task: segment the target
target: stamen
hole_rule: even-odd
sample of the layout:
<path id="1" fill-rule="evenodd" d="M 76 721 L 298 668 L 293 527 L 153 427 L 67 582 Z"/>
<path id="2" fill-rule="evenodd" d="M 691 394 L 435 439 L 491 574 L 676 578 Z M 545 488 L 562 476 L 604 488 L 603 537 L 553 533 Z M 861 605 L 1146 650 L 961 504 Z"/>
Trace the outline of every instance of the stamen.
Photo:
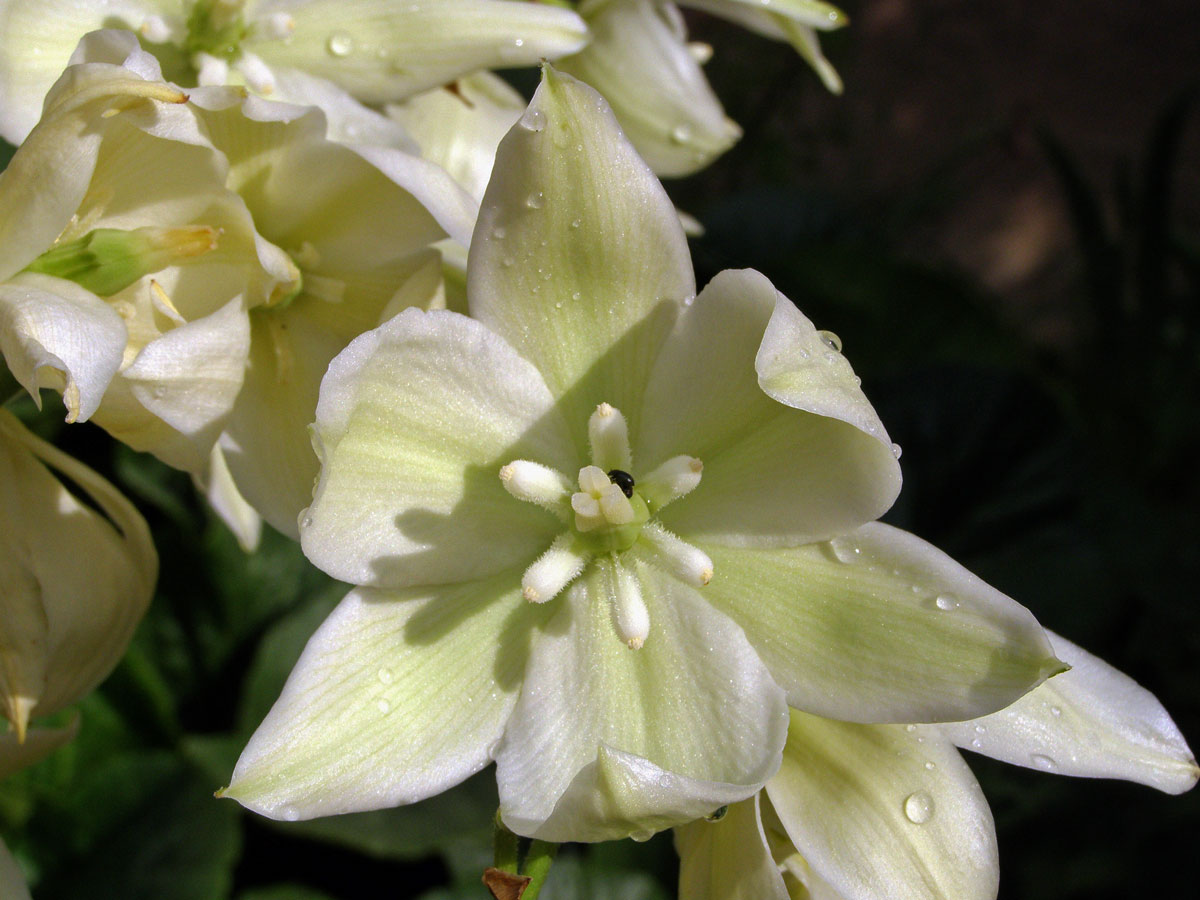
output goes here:
<path id="1" fill-rule="evenodd" d="M 274 12 L 255 21 L 254 26 L 255 32 L 264 39 L 271 40 L 283 40 L 289 38 L 296 29 L 296 22 L 290 14 L 283 12 Z"/>
<path id="2" fill-rule="evenodd" d="M 697 587 L 705 585 L 712 580 L 714 569 L 711 559 L 704 552 L 680 539 L 656 522 L 650 522 L 643 527 L 641 535 L 654 551 L 658 561 L 663 567 L 682 580 Z"/>
<path id="3" fill-rule="evenodd" d="M 652 511 L 656 511 L 694 490 L 700 482 L 703 465 L 698 458 L 682 455 L 671 458 L 642 478 L 638 484 L 639 490 Z"/>
<path id="4" fill-rule="evenodd" d="M 557 537 L 546 552 L 527 569 L 522 578 L 522 593 L 527 602 L 543 603 L 553 598 L 581 573 L 592 554 L 574 548 L 574 538 L 568 532 Z"/>
<path id="5" fill-rule="evenodd" d="M 614 627 L 620 639 L 632 649 L 641 649 L 648 635 L 650 624 L 649 614 L 640 589 L 640 585 L 634 573 L 624 566 L 614 557 L 605 568 L 605 587 L 611 607 Z"/>
<path id="6" fill-rule="evenodd" d="M 628 471 L 632 468 L 632 460 L 628 437 L 628 429 L 626 420 L 619 410 L 606 403 L 601 402 L 589 419 L 588 428 L 593 464 L 604 471 L 613 469 Z"/>
<path id="7" fill-rule="evenodd" d="M 608 525 L 624 525 L 634 521 L 635 513 L 629 498 L 625 496 L 620 486 L 612 482 L 607 474 L 597 466 L 586 466 L 579 471 L 579 491 L 571 496 L 571 507 L 576 512 L 575 527 L 579 532 L 589 532 Z"/>
<path id="8" fill-rule="evenodd" d="M 526 460 L 516 460 L 502 467 L 499 474 L 503 486 L 516 499 L 535 504 L 554 513 L 565 522 L 569 521 L 568 502 L 572 489 L 569 479 L 561 473 L 549 467 Z"/>
<path id="9" fill-rule="evenodd" d="M 276 87 L 276 82 L 270 69 L 262 59 L 251 53 L 244 51 L 236 63 L 236 67 L 244 77 L 249 88 L 259 94 L 265 96 L 273 93 Z"/>
<path id="10" fill-rule="evenodd" d="M 182 36 L 178 29 L 172 28 L 166 19 L 159 15 L 149 15 L 143 21 L 139 30 L 142 36 L 147 42 L 155 44 L 162 44 Z"/>
<path id="11" fill-rule="evenodd" d="M 203 86 L 218 85 L 224 85 L 228 83 L 229 66 L 227 62 L 206 52 L 200 51 L 194 57 L 193 64 L 197 70 L 197 83 Z"/>

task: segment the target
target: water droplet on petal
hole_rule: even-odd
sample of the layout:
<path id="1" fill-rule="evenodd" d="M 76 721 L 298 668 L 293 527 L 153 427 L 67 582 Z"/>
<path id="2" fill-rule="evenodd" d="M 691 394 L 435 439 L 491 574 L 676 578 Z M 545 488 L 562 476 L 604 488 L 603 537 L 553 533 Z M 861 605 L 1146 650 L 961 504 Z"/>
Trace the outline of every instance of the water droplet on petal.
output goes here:
<path id="1" fill-rule="evenodd" d="M 353 38 L 351 35 L 343 31 L 336 31 L 329 36 L 326 45 L 328 52 L 332 55 L 339 58 L 347 56 L 352 50 L 354 45 Z"/>
<path id="2" fill-rule="evenodd" d="M 916 731 L 916 724 L 908 724 L 904 726 L 906 732 L 911 733 Z"/>
<path id="3" fill-rule="evenodd" d="M 542 207 L 544 202 L 544 194 L 540 190 L 529 195 L 526 200 L 526 206 L 532 209 L 538 209 Z"/>
<path id="4" fill-rule="evenodd" d="M 1053 771 L 1057 769 L 1057 762 L 1052 758 L 1043 754 L 1035 754 L 1030 755 L 1030 760 L 1034 768 L 1044 771 Z"/>
<path id="5" fill-rule="evenodd" d="M 384 698 L 379 698 L 376 703 L 377 708 L 380 713 L 386 715 L 391 711 L 391 702 Z"/>
<path id="6" fill-rule="evenodd" d="M 955 595 L 947 593 L 945 594 L 940 594 L 936 597 L 935 604 L 938 609 L 944 611 L 950 611 L 958 608 L 960 604 Z"/>
<path id="7" fill-rule="evenodd" d="M 502 240 L 506 235 L 506 230 L 501 226 L 496 226 L 493 230 L 491 235 L 494 239 L 498 240 Z"/>
<path id="8" fill-rule="evenodd" d="M 571 229 L 577 229 L 582 225 L 582 220 L 576 217 L 570 224 Z"/>
<path id="9" fill-rule="evenodd" d="M 279 819 L 286 821 L 296 821 L 300 818 L 299 813 L 294 807 L 286 806 L 277 810 Z"/>
<path id="10" fill-rule="evenodd" d="M 671 141 L 678 144 L 683 144 L 688 142 L 692 136 L 691 128 L 687 125 L 682 123 L 675 126 L 671 129 L 670 136 Z"/>
<path id="11" fill-rule="evenodd" d="M 532 132 L 541 132 L 545 126 L 545 115 L 542 111 L 535 109 L 528 109 L 519 120 L 518 124 L 523 128 Z"/>
<path id="12" fill-rule="evenodd" d="M 891 448 L 892 453 L 895 459 L 900 459 L 902 454 L 902 449 L 900 444 L 896 443 L 892 443 Z"/>
<path id="13" fill-rule="evenodd" d="M 924 765 L 926 769 L 931 771 L 936 768 L 936 764 L 931 761 L 926 761 Z"/>
<path id="14" fill-rule="evenodd" d="M 1051 714 L 1056 717 L 1062 716 L 1062 709 L 1056 706 L 1052 706 L 1050 709 Z"/>
<path id="15" fill-rule="evenodd" d="M 393 680 L 393 673 L 391 669 L 386 667 L 381 667 L 377 673 L 378 680 L 383 684 L 390 684 Z"/>
<path id="16" fill-rule="evenodd" d="M 577 291 L 572 293 L 571 298 L 574 301 L 579 301 L 581 298 L 581 292 Z"/>
<path id="17" fill-rule="evenodd" d="M 934 801 L 927 791 L 918 791 L 911 794 L 904 800 L 903 807 L 904 814 L 909 821 L 915 824 L 925 824 L 932 818 L 934 811 Z"/>
<path id="18" fill-rule="evenodd" d="M 838 537 L 830 540 L 829 545 L 836 559 L 843 563 L 852 563 L 857 561 L 861 553 L 861 549 L 850 539 L 842 537 Z"/>
<path id="19" fill-rule="evenodd" d="M 827 346 L 833 350 L 840 353 L 843 345 L 839 336 L 831 331 L 821 330 L 816 333 L 821 341 Z"/>

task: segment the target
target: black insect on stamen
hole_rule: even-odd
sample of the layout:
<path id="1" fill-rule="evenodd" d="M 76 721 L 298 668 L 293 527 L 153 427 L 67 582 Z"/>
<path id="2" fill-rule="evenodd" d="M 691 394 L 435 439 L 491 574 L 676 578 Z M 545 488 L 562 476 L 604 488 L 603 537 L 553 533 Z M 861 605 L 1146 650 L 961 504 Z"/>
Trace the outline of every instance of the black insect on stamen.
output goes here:
<path id="1" fill-rule="evenodd" d="M 632 497 L 635 482 L 633 477 L 628 473 L 622 470 L 616 469 L 612 469 L 607 474 L 613 484 L 616 484 L 627 498 Z"/>

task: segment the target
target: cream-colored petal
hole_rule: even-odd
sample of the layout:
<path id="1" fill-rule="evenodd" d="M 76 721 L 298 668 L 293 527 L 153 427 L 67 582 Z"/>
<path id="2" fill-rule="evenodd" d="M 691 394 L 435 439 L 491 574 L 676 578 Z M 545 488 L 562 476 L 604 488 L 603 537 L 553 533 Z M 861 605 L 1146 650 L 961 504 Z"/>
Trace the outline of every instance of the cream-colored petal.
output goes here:
<path id="1" fill-rule="evenodd" d="M 411 309 L 358 338 L 333 360 L 322 384 L 314 432 L 318 456 L 324 462 L 314 501 L 301 523 L 303 550 L 320 568 L 345 581 L 384 586 L 465 581 L 531 561 L 548 546 L 563 526 L 552 513 L 512 498 L 500 483 L 499 470 L 514 459 L 532 459 L 563 472 L 578 471 L 579 461 L 562 418 L 538 372 L 499 337 L 474 320 L 446 311 L 421 312 Z"/>
<path id="2" fill-rule="evenodd" d="M 741 137 L 741 128 L 726 116 L 685 39 L 666 18 L 675 8 L 658 0 L 614 0 L 594 5 L 584 14 L 593 40 L 579 53 L 560 60 L 556 66 L 596 88 L 612 107 L 627 136 L 653 170 L 663 177 L 679 177 L 699 171 L 728 149 Z"/>
<path id="3" fill-rule="evenodd" d="M 786 721 L 782 695 L 736 625 L 710 607 L 694 590 L 642 562 L 632 564 L 649 614 L 649 632 L 641 649 L 629 649 L 614 627 L 609 591 L 612 561 L 602 557 L 557 600 L 558 612 L 534 643 L 520 697 L 497 754 L 502 819 L 515 832 L 553 841 L 598 841 L 632 835 L 643 838 L 660 829 L 680 824 L 752 795 L 776 767 Z"/>
<path id="4" fill-rule="evenodd" d="M 103 3 L 74 0 L 0 0 L 0 137 L 16 145 L 22 142 L 41 116 L 44 97 L 66 66 L 81 37 L 86 33 L 100 28 L 117 26 L 135 29 L 150 15 L 170 6 L 182 9 L 182 4 L 147 0 L 107 0 Z"/>
<path id="5" fill-rule="evenodd" d="M 1052 678 L 1004 709 L 979 719 L 939 726 L 957 745 L 1017 765 L 1065 775 L 1116 778 L 1138 782 L 1175 795 L 1196 786 L 1200 768 L 1181 733 L 1161 704 L 1150 692 L 1113 667 L 1060 636 L 1046 632 L 1057 655 L 1073 668 Z"/>
<path id="6" fill-rule="evenodd" d="M 35 727 L 30 728 L 21 742 L 16 732 L 10 731 L 0 734 L 0 780 L 40 761 L 73 739 L 79 730 L 79 715 L 73 715 L 67 725 L 53 728 Z M 10 895 L 0 891 L 0 895 L 7 900 Z M 1 878 L 0 885 L 4 885 Z"/>
<path id="7" fill-rule="evenodd" d="M 778 682 L 788 691 L 789 705 L 833 718 L 863 722 L 954 721 L 971 717 L 973 710 L 998 710 L 1063 668 L 1030 612 L 977 578 L 940 551 L 910 534 L 876 522 L 832 542 L 780 549 L 731 548 L 702 544 L 712 559 L 715 575 L 703 594 L 710 603 L 740 624 Z"/>
<path id="8" fill-rule="evenodd" d="M 744 270 L 719 273 L 683 313 L 653 369 L 633 447 L 639 472 L 644 472 L 677 455 L 686 454 L 703 462 L 700 486 L 662 511 L 662 522 L 686 539 L 701 538 L 731 545 L 768 546 L 796 545 L 844 532 L 879 517 L 892 504 L 900 488 L 900 470 L 885 431 L 844 357 L 830 346 L 808 320 L 758 272 Z"/>
<path id="9" fill-rule="evenodd" d="M 219 442 L 213 447 L 207 472 L 194 475 L 197 488 L 205 497 L 214 511 L 234 535 L 244 552 L 251 553 L 257 549 L 261 537 L 262 518 L 240 492 L 230 471 L 223 446 Z"/>
<path id="10" fill-rule="evenodd" d="M 419 147 L 421 156 L 441 166 L 474 198 L 481 200 L 491 175 L 499 142 L 518 120 L 526 107 L 526 100 L 502 79 L 489 72 L 480 72 L 460 79 L 451 85 L 435 88 L 387 109 L 390 118 L 400 123 Z"/>
<path id="11" fill-rule="evenodd" d="M 749 799 L 730 805 L 719 820 L 710 822 L 702 819 L 675 829 L 674 840 L 680 859 L 679 897 L 691 900 L 790 900 L 780 871 L 770 853 L 759 812 L 760 793 Z"/>
<path id="12" fill-rule="evenodd" d="M 29 272 L 0 285 L 0 348 L 11 372 L 40 406 L 39 388 L 50 387 L 62 391 L 68 421 L 86 421 L 97 409 L 109 384 L 121 365 L 127 334 L 122 320 L 108 305 L 88 291 L 71 282 Z"/>
<path id="13" fill-rule="evenodd" d="M 535 64 L 542 59 L 553 59 L 579 49 L 587 39 L 584 23 L 571 11 L 549 5 L 501 0 L 441 0 L 435 3 L 398 4 L 389 0 L 361 0 L 350 5 L 341 0 L 315 0 L 286 7 L 297 27 L 286 41 L 262 41 L 253 48 L 269 64 L 292 67 L 335 82 L 366 103 L 395 102 L 478 70 Z"/>
<path id="14" fill-rule="evenodd" d="M 10 853 L 2 840 L 0 840 L 0 894 L 8 900 L 32 900 L 22 871 Z"/>
<path id="15" fill-rule="evenodd" d="M 978 784 L 951 743 L 930 726 L 866 725 L 838 722 L 793 711 L 783 764 L 765 791 L 794 845 L 815 872 L 847 900 L 873 900 L 884 897 L 900 900 L 991 900 L 997 894 L 999 863 L 992 816 Z"/>
<path id="16" fill-rule="evenodd" d="M 472 315 L 506 338 L 519 353 L 539 367 L 582 448 L 587 446 L 586 422 L 597 405 L 605 401 L 628 415 L 641 407 L 640 397 L 659 347 L 676 313 L 695 290 L 686 241 L 671 203 L 655 177 L 626 140 L 601 97 L 586 85 L 548 68 L 529 108 L 499 147 L 495 174 L 486 193 L 472 241 L 468 272 L 468 295 Z"/>
<path id="17" fill-rule="evenodd" d="M 275 705 L 246 747 L 223 794 L 270 818 L 289 820 L 395 806 L 433 796 L 487 765 L 514 703 L 531 633 L 544 612 L 520 598 L 519 571 L 484 581 L 405 591 L 352 590 L 311 638 Z"/>

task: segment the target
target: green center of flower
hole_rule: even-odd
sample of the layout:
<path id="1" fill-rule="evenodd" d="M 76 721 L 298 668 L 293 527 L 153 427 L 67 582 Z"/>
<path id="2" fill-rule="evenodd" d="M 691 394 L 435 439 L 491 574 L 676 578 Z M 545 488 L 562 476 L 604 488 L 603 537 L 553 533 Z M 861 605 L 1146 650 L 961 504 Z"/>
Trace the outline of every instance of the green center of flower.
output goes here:
<path id="1" fill-rule="evenodd" d="M 588 429 L 593 463 L 580 469 L 575 482 L 556 470 L 528 460 L 516 460 L 502 467 L 499 474 L 504 487 L 517 499 L 536 504 L 556 514 L 566 527 L 546 552 L 527 568 L 521 583 L 526 600 L 539 603 L 552 599 L 583 573 L 594 557 L 609 556 L 614 563 L 607 593 L 612 604 L 614 626 L 618 636 L 632 648 L 641 648 L 649 632 L 649 617 L 634 570 L 622 563 L 621 556 L 637 547 L 637 560 L 662 568 L 691 585 L 702 586 L 712 579 L 714 566 L 706 554 L 667 531 L 653 517 L 663 507 L 698 487 L 703 467 L 697 458 L 677 455 L 645 474 L 635 475 L 626 422 L 619 410 L 603 402 L 589 418 Z"/>
<path id="2" fill-rule="evenodd" d="M 259 94 L 268 95 L 275 89 L 275 79 L 268 66 L 256 55 L 246 50 L 246 45 L 264 41 L 289 39 L 297 26 L 293 17 L 284 11 L 266 12 L 246 21 L 245 0 L 196 0 L 190 6 L 186 17 L 156 13 L 147 16 L 136 30 L 167 70 L 179 65 L 177 51 L 163 52 L 166 47 L 178 48 L 191 72 L 180 76 L 193 75 L 199 85 L 225 84 L 238 81 L 230 78 L 230 69 L 235 70 L 250 88 Z"/>

